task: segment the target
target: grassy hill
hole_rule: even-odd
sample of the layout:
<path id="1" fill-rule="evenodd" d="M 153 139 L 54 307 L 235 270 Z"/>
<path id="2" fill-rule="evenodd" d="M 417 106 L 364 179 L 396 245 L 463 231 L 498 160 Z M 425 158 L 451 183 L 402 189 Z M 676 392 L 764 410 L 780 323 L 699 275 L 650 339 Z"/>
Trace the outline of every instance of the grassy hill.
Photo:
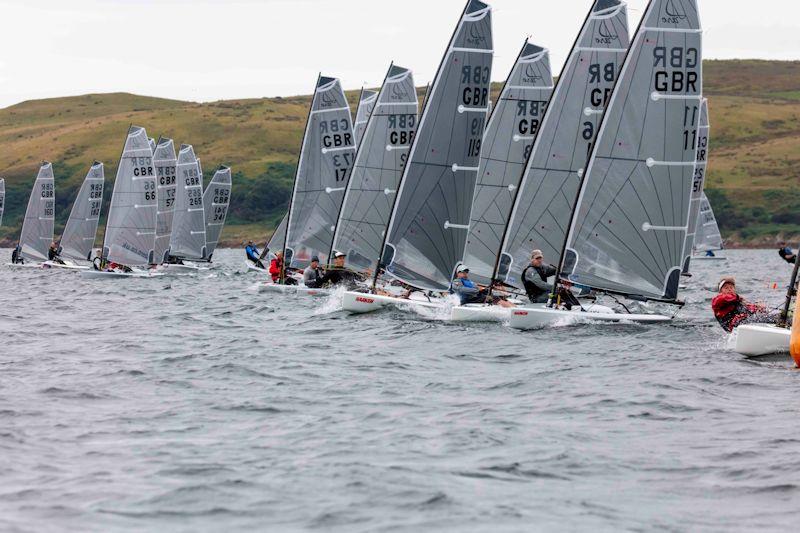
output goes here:
<path id="1" fill-rule="evenodd" d="M 165 135 L 194 145 L 208 176 L 219 163 L 232 165 L 234 182 L 231 211 L 223 238 L 230 245 L 250 237 L 261 241 L 279 221 L 289 198 L 310 96 L 222 101 L 202 104 L 119 93 L 29 101 L 0 110 L 0 176 L 6 177 L 7 209 L 0 232 L 0 241 L 11 242 L 17 238 L 29 190 L 41 159 L 53 162 L 56 176 L 57 234 L 62 229 L 75 194 L 91 162 L 96 159 L 106 163 L 107 189 L 106 204 L 110 198 L 110 191 L 126 129 L 132 123 L 146 127 L 151 136 Z M 710 102 L 712 130 L 708 189 L 725 236 L 735 244 L 770 244 L 778 234 L 800 238 L 800 62 L 742 61 L 708 61 L 705 65 L 705 86 Z M 358 91 L 347 93 L 354 106 Z"/>

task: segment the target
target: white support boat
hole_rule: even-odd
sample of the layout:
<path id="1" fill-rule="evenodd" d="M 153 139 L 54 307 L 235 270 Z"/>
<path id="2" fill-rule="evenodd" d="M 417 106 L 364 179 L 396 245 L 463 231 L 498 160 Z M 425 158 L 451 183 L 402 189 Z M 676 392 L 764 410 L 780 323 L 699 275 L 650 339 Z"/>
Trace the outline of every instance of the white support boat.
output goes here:
<path id="1" fill-rule="evenodd" d="M 740 325 L 735 331 L 735 344 L 734 351 L 743 355 L 750 356 L 760 356 L 781 353 L 789 353 L 790 347 L 791 329 L 774 325 L 764 324 Z"/>

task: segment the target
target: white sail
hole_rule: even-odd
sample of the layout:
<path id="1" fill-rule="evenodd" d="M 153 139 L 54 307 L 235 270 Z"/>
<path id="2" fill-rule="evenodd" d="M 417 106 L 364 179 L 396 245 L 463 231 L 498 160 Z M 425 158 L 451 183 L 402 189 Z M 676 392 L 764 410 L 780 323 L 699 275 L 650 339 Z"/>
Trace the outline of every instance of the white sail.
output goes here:
<path id="1" fill-rule="evenodd" d="M 703 99 L 701 106 L 700 121 L 698 132 L 697 152 L 695 169 L 690 202 L 690 210 L 688 227 L 689 231 L 686 238 L 684 248 L 684 260 L 682 274 L 689 274 L 691 255 L 695 247 L 698 229 L 703 230 L 703 226 L 699 221 L 701 208 L 701 204 L 705 198 L 704 189 L 708 158 L 710 127 L 708 115 L 708 104 L 707 99 Z"/>
<path id="2" fill-rule="evenodd" d="M 158 200 L 156 216 L 157 220 L 156 225 L 155 250 L 154 254 L 156 263 L 164 263 L 168 258 L 170 241 L 172 230 L 176 193 L 176 170 L 177 158 L 175 152 L 173 140 L 166 138 L 160 138 L 154 152 L 154 163 L 157 179 L 157 196 Z"/>
<path id="3" fill-rule="evenodd" d="M 275 252 L 284 250 L 285 242 L 288 213 L 281 220 L 277 228 L 276 228 L 266 246 L 266 248 L 273 256 Z"/>
<path id="4" fill-rule="evenodd" d="M 5 182 L 3 178 L 0 178 L 0 226 L 2 226 L 2 220 L 4 211 L 5 203 Z"/>
<path id="5" fill-rule="evenodd" d="M 206 254 L 205 259 L 210 260 L 216 248 L 225 223 L 229 205 L 232 184 L 230 167 L 220 166 L 207 186 L 203 196 L 203 202 L 205 213 L 206 237 Z"/>
<path id="6" fill-rule="evenodd" d="M 704 192 L 703 191 L 700 204 L 699 215 L 696 226 L 694 249 L 697 252 L 720 250 L 724 249 L 723 240 L 712 207 Z"/>
<path id="7" fill-rule="evenodd" d="M 182 145 L 178 155 L 176 170 L 177 181 L 176 198 L 172 232 L 170 242 L 170 256 L 184 259 L 202 260 L 206 255 L 205 211 L 203 205 L 203 187 L 199 164 L 191 145 Z"/>
<path id="8" fill-rule="evenodd" d="M 86 261 L 91 260 L 91 254 L 95 239 L 102 206 L 104 181 L 104 165 L 100 162 L 94 162 L 87 174 L 73 204 L 71 212 L 63 233 L 60 245 L 60 255 L 65 258 L 80 261 Z"/>
<path id="9" fill-rule="evenodd" d="M 355 140 L 356 150 L 359 147 L 364 135 L 370 117 L 377 101 L 378 92 L 366 89 L 362 89 L 356 114 L 355 120 L 353 124 L 353 129 Z"/>
<path id="10" fill-rule="evenodd" d="M 108 261 L 128 266 L 145 266 L 153 263 L 154 257 L 155 233 L 157 203 L 156 182 L 152 153 L 145 129 L 137 126 L 130 126 L 117 171 L 109 212 L 105 236 L 103 255 Z"/>
<path id="11" fill-rule="evenodd" d="M 54 228 L 55 195 L 54 186 L 54 177 L 51 163 L 43 162 L 40 168 L 30 196 L 21 232 L 19 244 L 22 256 L 26 259 L 34 261 L 46 261 L 48 257 L 48 249 L 53 240 Z"/>

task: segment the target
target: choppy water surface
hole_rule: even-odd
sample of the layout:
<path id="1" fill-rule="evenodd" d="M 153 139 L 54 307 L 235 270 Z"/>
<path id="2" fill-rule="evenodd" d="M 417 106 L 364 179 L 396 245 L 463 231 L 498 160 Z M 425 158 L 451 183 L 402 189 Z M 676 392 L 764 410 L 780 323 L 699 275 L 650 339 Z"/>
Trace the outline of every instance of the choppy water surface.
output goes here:
<path id="1" fill-rule="evenodd" d="M 751 297 L 779 305 L 782 291 L 769 289 L 768 282 L 786 283 L 791 270 L 774 252 L 728 252 L 729 262 L 697 263 L 686 307 L 671 326 L 582 325 L 522 333 L 498 324 L 456 325 L 390 310 L 369 316 L 349 317 L 336 309 L 335 302 L 256 293 L 257 274 L 243 274 L 242 251 L 219 251 L 219 271 L 194 278 L 108 281 L 86 280 L 71 272 L 0 271 L 0 530 L 169 530 L 312 529 L 349 531 L 443 529 L 452 530 L 668 529 L 695 530 L 795 529 L 800 508 L 800 375 L 785 358 L 752 362 L 730 351 L 709 310 L 710 287 L 721 274 L 736 274 Z"/>

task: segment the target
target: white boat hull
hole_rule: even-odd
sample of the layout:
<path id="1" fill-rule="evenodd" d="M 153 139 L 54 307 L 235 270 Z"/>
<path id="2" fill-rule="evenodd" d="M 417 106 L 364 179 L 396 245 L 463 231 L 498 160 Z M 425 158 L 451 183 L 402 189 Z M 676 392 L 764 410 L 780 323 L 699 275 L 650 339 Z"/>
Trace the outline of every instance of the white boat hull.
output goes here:
<path id="1" fill-rule="evenodd" d="M 714 257 L 706 256 L 692 256 L 691 262 L 692 261 L 727 261 L 727 257 L 721 256 L 712 256 Z"/>
<path id="2" fill-rule="evenodd" d="M 509 319 L 513 310 L 512 308 L 506 308 L 496 305 L 474 304 L 467 304 L 453 307 L 452 311 L 451 320 L 458 322 L 503 322 Z"/>
<path id="3" fill-rule="evenodd" d="M 56 262 L 48 261 L 41 265 L 46 268 L 51 268 L 69 270 L 88 270 L 90 267 L 87 265 L 79 265 L 70 261 L 66 261 L 62 264 Z"/>
<path id="4" fill-rule="evenodd" d="M 754 324 L 750 325 L 743 325 L 736 328 L 736 338 L 734 350 L 738 353 L 748 356 L 758 356 L 783 353 L 789 353 L 790 347 L 791 333 L 790 329 L 768 324 Z"/>
<path id="5" fill-rule="evenodd" d="M 6 263 L 6 266 L 13 269 L 45 269 L 50 268 L 43 263 Z"/>
<path id="6" fill-rule="evenodd" d="M 560 323 L 568 323 L 575 321 L 607 322 L 612 323 L 621 322 L 654 323 L 668 322 L 672 320 L 669 316 L 657 315 L 617 313 L 605 306 L 594 305 L 581 312 L 580 307 L 569 311 L 549 308 L 544 304 L 534 306 L 528 306 L 512 310 L 510 314 L 509 325 L 515 329 L 526 330 L 537 329 Z"/>
<path id="7" fill-rule="evenodd" d="M 373 294 L 351 291 L 344 292 L 342 306 L 343 310 L 355 314 L 362 314 L 377 311 L 388 306 L 397 306 L 404 307 L 413 306 L 431 309 L 443 309 L 447 303 L 441 299 L 429 300 L 418 293 L 412 293 L 411 297 L 405 298 Z"/>
<path id="8" fill-rule="evenodd" d="M 246 263 L 247 271 L 249 272 L 253 271 L 265 274 L 269 274 L 269 273 L 268 269 L 263 269 L 256 266 L 252 263 L 248 262 Z"/>
<path id="9" fill-rule="evenodd" d="M 90 270 L 85 270 L 80 272 L 81 276 L 90 279 L 107 279 L 130 278 L 152 278 L 163 277 L 164 273 L 153 271 L 135 271 L 131 272 L 109 271 L 100 271 L 92 269 Z"/>
<path id="10" fill-rule="evenodd" d="M 292 294 L 300 296 L 307 296 L 314 297 L 327 296 L 331 294 L 333 290 L 329 289 L 309 288 L 302 285 L 286 285 L 271 283 L 264 283 L 258 285 L 258 293 L 269 293 Z"/>
<path id="11" fill-rule="evenodd" d="M 170 275 L 192 275 L 211 270 L 211 266 L 201 266 L 191 263 L 186 263 L 184 264 L 163 264 L 159 266 L 159 270 L 165 274 Z"/>

